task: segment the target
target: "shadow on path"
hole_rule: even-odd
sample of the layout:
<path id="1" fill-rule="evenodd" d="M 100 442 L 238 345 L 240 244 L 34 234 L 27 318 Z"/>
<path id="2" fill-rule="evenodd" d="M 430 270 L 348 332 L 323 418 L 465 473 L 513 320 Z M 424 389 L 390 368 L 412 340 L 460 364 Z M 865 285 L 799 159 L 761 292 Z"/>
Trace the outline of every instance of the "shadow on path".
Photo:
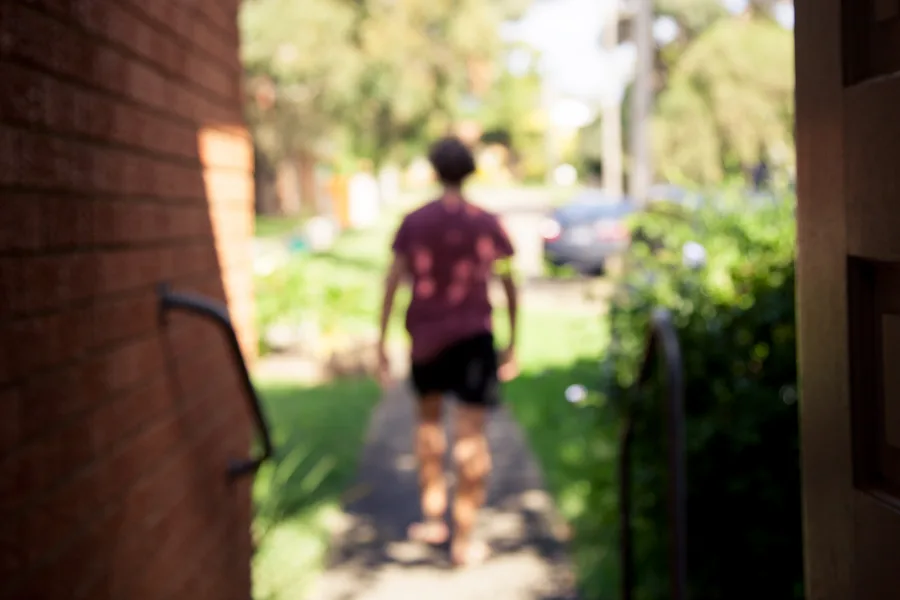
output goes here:
<path id="1" fill-rule="evenodd" d="M 574 582 L 562 542 L 555 534 L 557 520 L 549 496 L 544 492 L 541 475 L 519 429 L 505 408 L 494 413 L 489 426 L 489 438 L 494 458 L 494 468 L 489 486 L 488 501 L 479 523 L 480 534 L 493 546 L 493 557 L 483 565 L 464 570 L 450 569 L 446 548 L 434 549 L 405 540 L 407 526 L 419 518 L 416 465 L 412 450 L 413 401 L 404 387 L 385 396 L 373 416 L 356 484 L 348 493 L 345 521 L 336 535 L 329 568 L 309 598 L 313 600 L 391 600 L 401 598 L 418 598 L 464 600 L 567 600 L 574 597 Z M 448 423 L 452 423 L 452 403 L 448 403 Z"/>

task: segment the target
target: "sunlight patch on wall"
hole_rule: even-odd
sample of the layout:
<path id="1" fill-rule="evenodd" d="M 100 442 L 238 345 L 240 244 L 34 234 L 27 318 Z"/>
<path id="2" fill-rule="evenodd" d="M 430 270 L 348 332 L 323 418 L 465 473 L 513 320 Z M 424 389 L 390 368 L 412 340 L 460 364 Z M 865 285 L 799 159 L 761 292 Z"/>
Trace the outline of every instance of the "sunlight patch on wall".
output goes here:
<path id="1" fill-rule="evenodd" d="M 202 129 L 198 134 L 198 143 L 210 221 L 226 300 L 244 353 L 248 361 L 255 360 L 257 353 L 253 275 L 254 184 L 253 171 L 254 167 L 252 143 L 246 128 L 237 126 L 215 126 Z"/>

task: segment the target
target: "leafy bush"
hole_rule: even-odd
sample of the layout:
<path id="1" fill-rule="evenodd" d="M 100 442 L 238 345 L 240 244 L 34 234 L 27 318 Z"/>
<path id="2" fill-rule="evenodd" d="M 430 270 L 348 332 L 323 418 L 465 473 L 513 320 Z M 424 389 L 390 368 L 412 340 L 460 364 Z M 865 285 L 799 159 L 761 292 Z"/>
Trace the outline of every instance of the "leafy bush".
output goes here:
<path id="1" fill-rule="evenodd" d="M 290 259 L 267 274 L 256 276 L 257 326 L 262 334 L 277 324 L 295 327 L 307 321 L 313 322 L 323 334 L 330 335 L 350 329 L 362 323 L 374 326 L 377 304 L 372 294 L 379 289 L 352 273 L 348 276 L 335 267 L 331 258 L 311 255 L 301 255 Z M 265 344 L 265 335 L 261 336 L 261 354 L 269 352 Z"/>
<path id="2" fill-rule="evenodd" d="M 783 201 L 749 209 L 746 205 L 707 207 L 694 212 L 652 211 L 635 218 L 642 241 L 634 245 L 634 263 L 610 309 L 611 345 L 607 366 L 608 400 L 621 417 L 630 406 L 635 415 L 635 443 L 633 453 L 633 525 L 636 566 L 636 599 L 649 600 L 668 598 L 668 577 L 666 493 L 667 474 L 660 380 L 651 381 L 640 395 L 633 392 L 645 345 L 651 311 L 658 305 L 670 309 L 678 332 L 684 361 L 688 488 L 688 547 L 689 597 L 699 600 L 777 598 L 802 598 L 802 554 L 796 378 L 794 294 L 794 234 L 793 201 Z M 707 255 L 706 266 L 694 270 L 682 264 L 682 246 L 691 240 L 704 245 Z M 598 489 L 599 520 L 608 524 L 616 521 L 603 492 Z M 610 568 L 597 564 L 599 572 Z"/>
<path id="3" fill-rule="evenodd" d="M 261 333 L 269 327 L 284 321 L 293 321 L 300 317 L 300 313 L 311 301 L 308 280 L 305 273 L 302 269 L 294 268 L 287 264 L 277 266 L 268 273 L 256 275 L 255 280 L 257 324 Z"/>

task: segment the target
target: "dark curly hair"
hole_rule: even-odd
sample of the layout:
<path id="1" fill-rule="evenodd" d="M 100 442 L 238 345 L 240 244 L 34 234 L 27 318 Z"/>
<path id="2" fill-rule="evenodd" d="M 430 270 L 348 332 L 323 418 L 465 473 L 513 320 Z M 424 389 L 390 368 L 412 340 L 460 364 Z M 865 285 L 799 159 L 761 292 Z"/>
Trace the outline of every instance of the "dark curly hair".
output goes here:
<path id="1" fill-rule="evenodd" d="M 460 186 L 466 178 L 475 172 L 476 166 L 473 154 L 463 142 L 455 137 L 446 137 L 434 143 L 429 152 L 429 160 L 439 179 L 444 185 L 455 186 Z"/>

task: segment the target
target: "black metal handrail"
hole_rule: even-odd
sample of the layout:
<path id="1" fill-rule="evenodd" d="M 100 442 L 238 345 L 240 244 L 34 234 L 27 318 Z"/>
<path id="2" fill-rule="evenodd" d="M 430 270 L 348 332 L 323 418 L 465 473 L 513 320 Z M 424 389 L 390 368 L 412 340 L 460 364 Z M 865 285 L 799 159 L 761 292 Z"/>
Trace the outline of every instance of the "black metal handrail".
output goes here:
<path id="1" fill-rule="evenodd" d="M 687 600 L 687 547 L 686 543 L 687 515 L 687 491 L 685 443 L 684 384 L 681 350 L 676 330 L 670 313 L 664 309 L 656 309 L 651 316 L 649 335 L 644 358 L 636 385 L 637 392 L 650 380 L 658 359 L 665 359 L 665 397 L 664 410 L 667 434 L 668 496 L 670 591 L 670 600 Z M 627 411 L 620 441 L 619 468 L 620 494 L 620 520 L 621 596 L 623 600 L 632 600 L 635 581 L 631 516 L 631 448 L 633 440 L 633 414 L 630 406 Z"/>
<path id="2" fill-rule="evenodd" d="M 226 336 L 240 372 L 242 384 L 249 400 L 252 413 L 259 435 L 262 447 L 261 455 L 244 459 L 234 459 L 229 462 L 227 469 L 228 476 L 234 478 L 255 472 L 263 462 L 272 457 L 274 451 L 268 426 L 255 388 L 253 384 L 232 322 L 226 307 L 220 302 L 198 295 L 172 292 L 167 285 L 161 284 L 158 289 L 160 304 L 160 318 L 164 321 L 169 310 L 180 310 L 206 318 L 219 326 Z"/>

